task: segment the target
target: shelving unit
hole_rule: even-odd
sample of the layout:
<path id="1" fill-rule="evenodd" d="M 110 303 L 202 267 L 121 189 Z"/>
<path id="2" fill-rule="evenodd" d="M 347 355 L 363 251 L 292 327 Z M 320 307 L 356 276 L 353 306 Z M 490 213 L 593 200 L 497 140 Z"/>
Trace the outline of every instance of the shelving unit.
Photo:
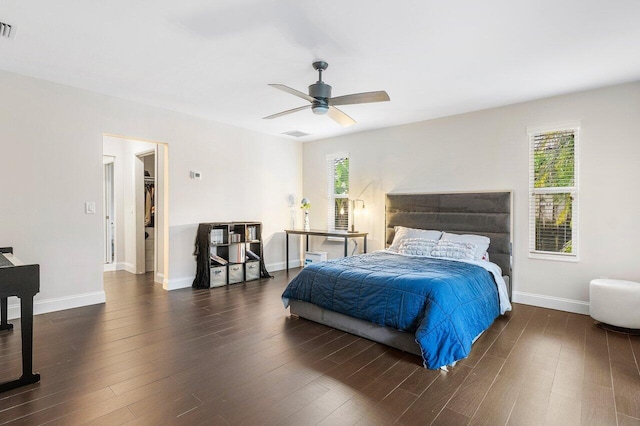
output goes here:
<path id="1" fill-rule="evenodd" d="M 213 223 L 200 223 L 198 231 L 198 237 L 196 243 L 196 252 L 198 264 L 196 278 L 193 287 L 198 288 L 205 288 L 208 281 L 208 287 L 216 287 L 259 279 L 262 275 L 263 267 L 261 263 L 263 257 L 262 232 L 262 224 L 258 222 L 217 222 Z"/>

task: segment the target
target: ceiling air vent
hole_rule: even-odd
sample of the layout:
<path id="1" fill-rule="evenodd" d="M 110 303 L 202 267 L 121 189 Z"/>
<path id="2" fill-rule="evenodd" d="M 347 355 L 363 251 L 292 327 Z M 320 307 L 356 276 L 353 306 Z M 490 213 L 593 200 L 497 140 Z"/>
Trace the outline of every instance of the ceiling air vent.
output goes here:
<path id="1" fill-rule="evenodd" d="M 13 39 L 15 38 L 16 28 L 14 25 L 9 24 L 2 22 L 0 22 L 0 38 L 6 38 Z"/>
<path id="2" fill-rule="evenodd" d="M 305 136 L 308 136 L 309 134 L 296 130 L 292 131 L 282 133 L 282 134 L 295 137 L 297 138 Z"/>

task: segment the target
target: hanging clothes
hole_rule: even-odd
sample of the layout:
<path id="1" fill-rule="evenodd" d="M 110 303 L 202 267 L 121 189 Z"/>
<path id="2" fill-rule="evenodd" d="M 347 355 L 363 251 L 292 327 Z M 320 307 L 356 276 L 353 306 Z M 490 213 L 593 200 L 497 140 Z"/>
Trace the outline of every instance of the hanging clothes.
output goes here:
<path id="1" fill-rule="evenodd" d="M 154 183 L 145 183 L 145 227 L 154 227 L 155 206 L 154 203 Z"/>

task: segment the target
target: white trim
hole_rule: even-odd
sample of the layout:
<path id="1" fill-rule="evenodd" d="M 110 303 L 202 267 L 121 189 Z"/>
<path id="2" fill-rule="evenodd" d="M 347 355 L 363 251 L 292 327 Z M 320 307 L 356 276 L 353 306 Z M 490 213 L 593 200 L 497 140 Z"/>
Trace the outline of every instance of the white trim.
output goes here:
<path id="1" fill-rule="evenodd" d="M 283 262 L 276 262 L 268 264 L 265 265 L 268 271 L 276 271 L 285 270 L 286 268 L 286 262 L 282 261 Z M 289 268 L 295 268 L 302 267 L 303 265 L 303 261 L 299 259 L 295 259 L 293 260 L 289 260 Z"/>
<path id="2" fill-rule="evenodd" d="M 164 284 L 165 280 L 164 274 L 160 273 L 156 273 L 154 272 L 155 275 L 154 280 L 155 283 L 160 283 Z M 168 283 L 168 280 L 167 281 Z"/>
<path id="3" fill-rule="evenodd" d="M 41 314 L 69 309 L 97 304 L 105 303 L 105 292 L 103 291 L 80 294 L 69 296 L 39 300 L 34 300 L 34 314 Z M 15 299 L 19 303 L 8 305 L 8 319 L 20 318 L 20 306 L 19 299 Z"/>
<path id="4" fill-rule="evenodd" d="M 528 258 L 532 259 L 543 260 L 557 261 L 568 262 L 579 262 L 579 257 L 575 254 L 558 253 L 542 252 L 538 252 L 534 251 L 535 252 L 529 252 Z"/>
<path id="5" fill-rule="evenodd" d="M 116 271 L 117 269 L 117 263 L 113 262 L 114 263 L 105 263 L 103 267 L 103 271 L 105 272 Z"/>
<path id="6" fill-rule="evenodd" d="M 575 313 L 589 315 L 589 302 L 577 300 L 561 298 L 552 296 L 514 291 L 513 294 L 513 302 L 534 306 L 558 310 Z"/>
<path id="7" fill-rule="evenodd" d="M 191 287 L 195 278 L 195 274 L 194 276 L 189 276 L 180 278 L 165 280 L 163 282 L 163 289 L 169 291 L 184 288 Z"/>
<path id="8" fill-rule="evenodd" d="M 547 125 L 533 126 L 527 126 L 527 132 L 529 136 L 539 133 L 551 132 L 567 130 L 579 130 L 581 126 L 581 122 L 578 120 L 573 120 L 575 121 L 570 121 L 551 124 Z"/>
<path id="9" fill-rule="evenodd" d="M 170 291 L 185 288 L 191 287 L 196 276 L 188 276 L 180 278 L 167 280 L 163 278 L 163 289 Z M 277 271 L 286 269 L 286 262 L 276 262 L 265 265 L 269 271 Z M 289 260 L 289 267 L 294 268 L 301 267 L 303 262 L 299 259 Z"/>
<path id="10" fill-rule="evenodd" d="M 137 274 L 137 272 L 135 267 L 136 266 L 131 263 L 127 262 L 123 262 L 122 265 L 123 265 L 123 269 L 128 272 L 133 274 Z"/>
<path id="11" fill-rule="evenodd" d="M 326 159 L 327 161 L 334 160 L 338 158 L 347 157 L 349 156 L 349 152 L 344 151 L 336 153 L 326 155 Z"/>
<path id="12" fill-rule="evenodd" d="M 108 264 L 104 264 L 104 272 L 115 271 L 124 270 L 125 268 L 125 263 L 121 262 L 115 262 Z"/>

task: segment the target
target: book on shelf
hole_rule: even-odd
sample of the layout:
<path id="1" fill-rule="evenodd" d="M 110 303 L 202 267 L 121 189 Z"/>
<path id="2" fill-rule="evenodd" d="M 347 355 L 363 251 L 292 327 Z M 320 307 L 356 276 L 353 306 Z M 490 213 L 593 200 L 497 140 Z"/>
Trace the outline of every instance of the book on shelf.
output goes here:
<path id="1" fill-rule="evenodd" d="M 255 226 L 250 226 L 248 227 L 247 228 L 247 240 L 250 241 L 254 241 L 258 239 L 257 236 L 257 227 Z"/>
<path id="2" fill-rule="evenodd" d="M 245 261 L 245 245 L 243 244 L 238 244 L 229 249 L 229 262 L 234 263 L 244 263 Z"/>
<path id="3" fill-rule="evenodd" d="M 225 265 L 229 262 L 228 261 L 221 257 L 215 254 L 211 254 L 211 261 L 216 263 L 220 265 Z"/>
<path id="4" fill-rule="evenodd" d="M 212 229 L 210 233 L 210 240 L 211 244 L 223 244 L 224 242 L 224 234 L 222 229 Z"/>

